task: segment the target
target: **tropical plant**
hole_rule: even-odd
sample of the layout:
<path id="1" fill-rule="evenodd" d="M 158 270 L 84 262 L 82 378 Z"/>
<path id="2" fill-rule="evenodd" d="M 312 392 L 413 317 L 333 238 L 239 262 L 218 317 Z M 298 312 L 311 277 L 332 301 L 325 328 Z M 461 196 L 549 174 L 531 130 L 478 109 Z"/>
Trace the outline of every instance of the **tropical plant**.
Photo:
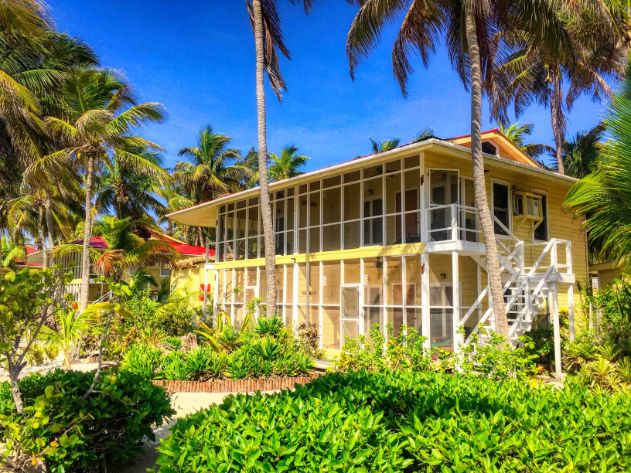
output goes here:
<path id="1" fill-rule="evenodd" d="M 91 322 L 90 314 L 87 312 L 79 312 L 75 310 L 60 310 L 55 314 L 54 327 L 46 326 L 42 328 L 41 335 L 47 344 L 51 345 L 61 350 L 64 356 L 64 368 L 68 370 L 71 368 L 71 364 L 79 353 L 81 339 L 87 332 Z"/>
<path id="2" fill-rule="evenodd" d="M 26 254 L 24 246 L 18 243 L 13 239 L 6 235 L 2 235 L 0 238 L 0 269 L 6 268 L 9 269 L 15 269 L 16 263 L 24 258 Z"/>
<path id="3" fill-rule="evenodd" d="M 562 157 L 566 174 L 576 178 L 583 178 L 595 171 L 597 168 L 600 156 L 600 142 L 605 129 L 604 124 L 600 123 L 589 131 L 577 133 L 571 141 L 565 141 L 562 148 Z"/>
<path id="4" fill-rule="evenodd" d="M 527 135 L 530 136 L 534 130 L 534 125 L 531 123 L 518 124 L 520 123 L 516 122 L 507 126 L 500 123 L 499 128 L 500 132 L 504 135 L 517 147 L 524 153 L 532 157 L 536 157 L 544 153 L 550 152 L 554 152 L 554 149 L 547 145 L 543 144 L 526 144 Z"/>
<path id="5" fill-rule="evenodd" d="M 506 380 L 501 383 L 481 377 L 425 372 L 389 372 L 371 373 L 364 371 L 352 373 L 330 373 L 294 390 L 267 395 L 259 394 L 230 396 L 224 402 L 179 420 L 167 438 L 161 442 L 156 467 L 157 472 L 286 470 L 291 471 L 377 471 L 384 472 L 449 470 L 456 471 L 513 471 L 578 469 L 582 471 L 629 471 L 629 458 L 624 455 L 631 403 L 629 395 L 589 392 L 575 385 L 560 389 L 548 386 L 533 388 L 518 380 Z"/>
<path id="6" fill-rule="evenodd" d="M 434 130 L 430 127 L 426 127 L 418 132 L 412 139 L 412 143 L 415 143 L 427 140 L 434 137 Z"/>
<path id="7" fill-rule="evenodd" d="M 310 158 L 308 156 L 298 154 L 298 147 L 291 145 L 283 147 L 280 156 L 274 153 L 270 153 L 270 165 L 268 171 L 271 180 L 278 181 L 288 179 L 303 174 L 300 170 Z"/>
<path id="8" fill-rule="evenodd" d="M 190 161 L 179 161 L 175 167 L 174 178 L 186 192 L 189 199 L 195 204 L 214 199 L 223 194 L 240 190 L 240 184 L 245 176 L 249 175 L 249 170 L 238 163 L 240 156 L 239 150 L 228 147 L 230 140 L 228 136 L 214 132 L 212 127 L 208 125 L 200 131 L 196 146 L 183 148 L 179 151 L 179 155 L 190 159 Z"/>
<path id="9" fill-rule="evenodd" d="M 9 471 L 42 471 L 57 472 L 114 471 L 133 462 L 142 451 L 141 446 L 145 439 L 156 439 L 153 429 L 174 414 L 169 397 L 163 388 L 156 386 L 149 380 L 128 372 L 106 373 L 100 378 L 93 395 L 86 398 L 83 394 L 89 389 L 95 373 L 57 370 L 43 375 L 30 375 L 19 382 L 24 394 L 25 404 L 24 413 L 17 412 L 5 387 L 0 388 L 0 443 L 3 449 L 3 462 L 8 463 Z"/>
<path id="10" fill-rule="evenodd" d="M 41 174 L 42 170 L 51 173 L 60 172 L 72 161 L 84 169 L 85 215 L 81 264 L 82 268 L 79 303 L 79 310 L 86 310 L 88 299 L 90 268 L 90 239 L 92 230 L 94 181 L 105 163 L 110 163 L 113 155 L 130 167 L 166 177 L 165 170 L 138 153 L 138 149 L 159 149 L 156 144 L 131 133 L 139 126 L 149 121 L 160 122 L 163 118 L 162 106 L 156 103 L 135 104 L 128 87 L 111 72 L 89 69 L 78 69 L 65 81 L 63 99 L 65 112 L 58 117 L 48 117 L 45 124 L 62 147 L 32 163 L 26 171 L 25 176 Z"/>
<path id="11" fill-rule="evenodd" d="M 630 263 L 631 247 L 631 211 L 631 188 L 627 184 L 631 175 L 631 79 L 629 75 L 620 93 L 613 99 L 609 113 L 604 122 L 607 132 L 612 139 L 601 145 L 599 163 L 595 171 L 578 181 L 570 190 L 564 205 L 577 216 L 585 217 L 583 228 L 587 229 L 589 241 L 600 245 L 600 257 L 606 261 L 619 262 L 624 265 Z"/>
<path id="12" fill-rule="evenodd" d="M 266 274 L 266 306 L 271 310 L 276 307 L 277 290 L 276 286 L 275 241 L 269 190 L 266 111 L 265 96 L 265 76 L 266 72 L 273 91 L 280 101 L 282 92 L 287 89 L 280 71 L 279 60 L 279 53 L 289 58 L 289 51 L 283 40 L 276 0 L 246 0 L 246 6 L 254 35 L 256 59 L 256 82 L 258 167 L 260 194 L 260 205 L 264 242 L 264 251 Z M 303 3 L 306 12 L 310 10 L 313 0 L 296 0 L 291 3 Z"/>
<path id="13" fill-rule="evenodd" d="M 379 153 L 392 150 L 399 146 L 400 140 L 399 138 L 394 138 L 386 140 L 381 141 L 377 141 L 372 138 L 370 138 L 371 145 L 373 153 Z"/>
<path id="14" fill-rule="evenodd" d="M 134 218 L 142 218 L 154 214 L 164 214 L 166 209 L 158 197 L 162 188 L 168 186 L 168 181 L 162 173 L 159 175 L 154 172 L 154 168 L 145 167 L 139 168 L 131 166 L 115 152 L 111 160 L 104 163 L 103 171 L 96 183 L 95 190 L 96 194 L 95 207 L 102 212 L 113 210 L 115 215 L 119 218 L 129 217 Z M 162 166 L 162 157 L 157 153 L 140 149 L 135 152 L 156 166 Z"/>
<path id="15" fill-rule="evenodd" d="M 102 237 L 106 244 L 105 248 L 90 247 L 90 256 L 94 263 L 94 269 L 103 276 L 116 282 L 120 281 L 124 271 L 140 265 L 153 264 L 158 261 L 170 262 L 179 255 L 168 243 L 160 239 L 149 238 L 150 232 L 155 226 L 150 218 L 133 219 L 129 217 L 121 219 L 105 215 L 94 224 L 94 231 L 95 235 Z M 58 247 L 53 254 L 62 255 L 79 251 L 79 244 L 66 244 Z"/>
<path id="16" fill-rule="evenodd" d="M 21 373 L 27 362 L 27 357 L 31 349 L 36 342 L 44 325 L 52 323 L 52 315 L 58 310 L 68 309 L 66 301 L 61 297 L 62 292 L 60 288 L 65 284 L 67 278 L 52 274 L 48 269 L 25 269 L 18 271 L 9 270 L 0 274 L 0 363 L 7 371 L 11 386 L 11 390 L 16 410 L 20 413 L 23 411 L 23 399 L 18 382 Z"/>
<path id="17" fill-rule="evenodd" d="M 404 95 L 409 74 L 413 71 L 410 59 L 412 53 L 417 51 L 426 66 L 439 36 L 443 36 L 446 40 L 450 59 L 462 81 L 471 92 L 471 147 L 475 200 L 478 211 L 486 248 L 489 283 L 497 332 L 508 338 L 508 322 L 506 318 L 493 218 L 490 211 L 486 191 L 481 137 L 482 85 L 493 78 L 495 54 L 504 45 L 497 42 L 498 34 L 518 28 L 528 32 L 530 42 L 563 43 L 568 35 L 565 26 L 556 13 L 557 3 L 549 0 L 521 0 L 514 2 L 505 2 L 492 0 L 480 3 L 468 1 L 429 1 L 413 0 L 394 2 L 387 0 L 355 0 L 360 7 L 349 29 L 346 46 L 352 78 L 358 63 L 377 45 L 384 25 L 402 13 L 404 17 L 393 46 L 392 57 L 394 74 Z"/>
<path id="18" fill-rule="evenodd" d="M 622 77 L 627 60 L 629 8 L 617 0 L 607 1 L 588 1 L 560 3 L 552 13 L 555 21 L 564 22 L 566 34 L 563 42 L 539 39 L 528 28 L 518 27 L 503 31 L 504 39 L 510 46 L 510 50 L 497 69 L 497 79 L 489 83 L 493 114 L 506 122 L 506 110 L 512 102 L 517 117 L 532 103 L 538 103 L 550 108 L 552 128 L 555 144 L 555 159 L 558 172 L 564 175 L 563 147 L 567 113 L 580 95 L 587 94 L 594 100 L 599 100 L 603 97 L 610 97 L 612 92 L 607 79 Z M 567 89 L 565 104 L 563 93 Z"/>

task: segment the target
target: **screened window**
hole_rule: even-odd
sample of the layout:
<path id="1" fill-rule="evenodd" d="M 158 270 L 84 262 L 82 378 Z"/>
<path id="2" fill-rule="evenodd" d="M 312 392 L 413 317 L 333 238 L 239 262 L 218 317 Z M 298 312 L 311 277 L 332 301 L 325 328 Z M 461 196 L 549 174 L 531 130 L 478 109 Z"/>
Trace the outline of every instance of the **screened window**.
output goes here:
<path id="1" fill-rule="evenodd" d="M 546 195 L 542 195 L 541 206 L 541 210 L 543 218 L 542 222 L 536 227 L 533 233 L 533 236 L 535 240 L 547 241 L 549 238 L 548 232 L 547 209 L 547 199 Z"/>
<path id="2" fill-rule="evenodd" d="M 510 202 L 509 196 L 510 192 L 507 185 L 495 182 L 493 185 L 493 214 L 506 228 L 510 228 L 509 202 Z M 495 221 L 495 234 L 505 235 L 508 233 Z"/>

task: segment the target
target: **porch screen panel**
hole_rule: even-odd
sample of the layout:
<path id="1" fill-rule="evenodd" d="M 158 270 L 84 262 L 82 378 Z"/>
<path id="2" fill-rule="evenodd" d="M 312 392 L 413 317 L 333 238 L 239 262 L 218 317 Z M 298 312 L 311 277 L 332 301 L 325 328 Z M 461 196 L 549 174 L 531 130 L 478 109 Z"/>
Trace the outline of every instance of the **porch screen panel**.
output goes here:
<path id="1" fill-rule="evenodd" d="M 322 264 L 323 304 L 322 309 L 323 323 L 323 347 L 328 348 L 340 349 L 340 291 L 341 281 L 340 266 L 339 262 L 327 262 Z"/>
<path id="2" fill-rule="evenodd" d="M 377 323 L 383 330 L 382 315 L 383 307 L 382 274 L 383 262 L 379 257 L 378 259 L 364 259 L 364 312 L 365 316 L 364 325 L 367 332 Z"/>

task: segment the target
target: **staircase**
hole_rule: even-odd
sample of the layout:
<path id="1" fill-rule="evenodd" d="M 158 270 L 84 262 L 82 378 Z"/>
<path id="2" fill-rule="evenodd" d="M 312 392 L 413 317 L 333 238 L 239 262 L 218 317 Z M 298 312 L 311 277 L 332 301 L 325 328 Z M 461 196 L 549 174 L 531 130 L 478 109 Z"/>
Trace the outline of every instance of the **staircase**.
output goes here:
<path id="1" fill-rule="evenodd" d="M 507 238 L 496 238 L 498 248 L 506 314 L 509 327 L 509 337 L 512 344 L 516 345 L 519 341 L 519 337 L 530 330 L 537 315 L 545 309 L 550 291 L 559 282 L 573 283 L 571 259 L 571 242 L 555 238 L 545 243 L 526 244 L 517 238 L 500 222 L 496 220 L 508 236 Z M 487 332 L 495 330 L 495 323 L 489 285 L 487 285 L 480 293 L 475 301 L 460 320 L 459 325 L 464 328 L 474 313 L 482 313 L 474 327 L 463 341 L 466 345 L 471 339 L 471 335 L 476 334 L 484 341 Z M 470 256 L 486 271 L 486 256 L 482 254 Z M 565 246 L 565 262 L 558 259 L 560 246 Z M 525 264 L 532 261 L 530 267 Z"/>

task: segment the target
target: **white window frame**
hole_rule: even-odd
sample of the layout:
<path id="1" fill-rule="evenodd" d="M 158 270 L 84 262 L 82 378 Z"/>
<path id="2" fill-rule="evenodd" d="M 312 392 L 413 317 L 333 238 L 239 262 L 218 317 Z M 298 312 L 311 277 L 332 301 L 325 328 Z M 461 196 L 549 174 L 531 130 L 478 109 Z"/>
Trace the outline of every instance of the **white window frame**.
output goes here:
<path id="1" fill-rule="evenodd" d="M 493 178 L 491 181 L 491 214 L 493 218 L 493 226 L 495 226 L 494 220 L 495 214 L 495 198 L 494 185 L 497 184 L 502 185 L 508 188 L 508 206 L 507 210 L 508 216 L 508 223 L 507 227 L 512 234 L 513 230 L 513 224 L 512 191 L 512 185 L 510 182 L 500 179 Z M 498 238 L 505 238 L 509 239 L 512 237 L 509 235 L 499 234 L 495 233 Z"/>
<path id="2" fill-rule="evenodd" d="M 534 229 L 531 235 L 531 241 L 538 243 L 546 242 L 550 240 L 550 228 L 549 221 L 550 217 L 549 208 L 549 196 L 548 192 L 541 189 L 535 189 L 533 188 L 531 192 L 545 198 L 545 209 L 542 205 L 542 211 L 545 212 L 545 219 L 541 224 L 546 226 L 546 232 L 547 240 L 542 240 L 536 239 L 534 233 L 535 233 Z"/>

